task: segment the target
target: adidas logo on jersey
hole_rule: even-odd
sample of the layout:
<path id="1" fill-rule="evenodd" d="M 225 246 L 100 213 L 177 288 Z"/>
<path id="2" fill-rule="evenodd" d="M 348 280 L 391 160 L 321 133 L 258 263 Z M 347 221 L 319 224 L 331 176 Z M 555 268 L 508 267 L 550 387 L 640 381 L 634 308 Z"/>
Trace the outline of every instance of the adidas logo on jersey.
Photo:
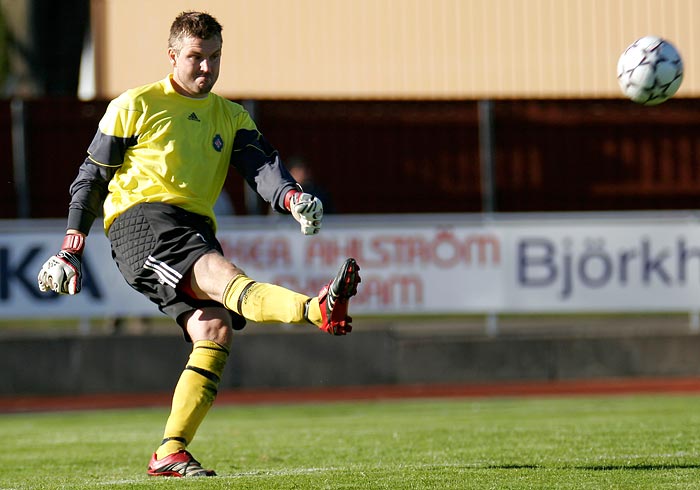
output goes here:
<path id="1" fill-rule="evenodd" d="M 188 120 L 199 122 L 201 122 L 199 118 L 198 117 L 195 112 L 193 112 L 188 116 Z"/>

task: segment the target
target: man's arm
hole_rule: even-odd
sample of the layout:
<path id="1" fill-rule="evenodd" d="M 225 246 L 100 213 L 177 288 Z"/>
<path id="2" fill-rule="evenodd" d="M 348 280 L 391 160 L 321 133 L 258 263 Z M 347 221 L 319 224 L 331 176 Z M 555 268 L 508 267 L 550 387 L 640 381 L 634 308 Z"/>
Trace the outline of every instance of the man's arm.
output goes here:
<path id="1" fill-rule="evenodd" d="M 72 230 L 88 235 L 93 222 L 101 212 L 103 203 L 107 195 L 109 182 L 119 167 L 105 165 L 97 163 L 88 157 L 80 167 L 76 178 L 70 186 L 71 201 L 69 205 L 67 225 L 68 233 Z"/>
<path id="2" fill-rule="evenodd" d="M 289 191 L 301 189 L 298 184 L 281 162 L 278 152 L 264 137 L 257 129 L 239 129 L 236 133 L 230 163 L 243 177 L 251 188 L 266 201 L 270 203 L 275 210 L 282 213 L 289 214 L 290 210 L 285 204 L 285 198 Z"/>
<path id="3" fill-rule="evenodd" d="M 236 135 L 231 160 L 231 164 L 240 172 L 251 187 L 278 212 L 289 213 L 300 223 L 302 233 L 306 235 L 314 235 L 320 231 L 323 214 L 323 205 L 317 197 L 304 192 L 300 186 L 282 163 L 277 152 L 257 130 L 247 129 L 239 129 Z"/>
<path id="4" fill-rule="evenodd" d="M 43 265 L 38 275 L 38 288 L 43 292 L 50 290 L 60 294 L 68 294 L 73 295 L 79 293 L 81 289 L 81 262 L 86 238 L 108 192 L 108 185 L 117 168 L 101 165 L 87 158 L 80 168 L 76 178 L 70 187 L 71 201 L 69 206 L 67 230 L 61 249 L 57 254 L 49 258 Z"/>

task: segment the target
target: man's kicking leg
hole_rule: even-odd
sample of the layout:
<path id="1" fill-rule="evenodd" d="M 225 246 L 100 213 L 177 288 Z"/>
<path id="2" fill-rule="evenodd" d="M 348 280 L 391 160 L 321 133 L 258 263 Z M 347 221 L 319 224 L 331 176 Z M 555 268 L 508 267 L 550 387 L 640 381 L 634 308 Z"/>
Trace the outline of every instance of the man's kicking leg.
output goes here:
<path id="1" fill-rule="evenodd" d="M 242 273 L 231 279 L 225 288 L 222 297 L 222 302 L 226 307 L 248 319 L 260 322 L 270 321 L 274 322 L 295 323 L 307 321 L 316 325 L 322 330 L 335 335 L 345 335 L 352 330 L 352 319 L 348 314 L 349 299 L 357 293 L 357 287 L 360 282 L 359 267 L 355 259 L 349 258 L 343 264 L 334 278 L 322 288 L 317 297 L 309 297 L 273 284 L 257 282 Z"/>
<path id="2" fill-rule="evenodd" d="M 210 299 L 220 303 L 230 310 L 249 320 L 260 322 L 301 323 L 307 321 L 334 335 L 344 335 L 352 331 L 351 318 L 348 314 L 349 299 L 356 294 L 358 285 L 361 281 L 359 273 L 360 268 L 355 259 L 351 258 L 346 259 L 333 279 L 321 289 L 317 297 L 310 297 L 277 285 L 255 281 L 219 253 L 210 253 L 203 256 L 195 263 L 189 278 L 190 292 L 199 299 Z"/>

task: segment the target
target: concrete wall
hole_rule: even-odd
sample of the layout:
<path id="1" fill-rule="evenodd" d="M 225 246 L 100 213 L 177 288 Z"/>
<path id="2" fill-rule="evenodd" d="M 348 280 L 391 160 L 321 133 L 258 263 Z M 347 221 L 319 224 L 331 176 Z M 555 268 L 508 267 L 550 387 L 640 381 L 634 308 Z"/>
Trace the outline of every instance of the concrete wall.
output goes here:
<path id="1" fill-rule="evenodd" d="M 222 382 L 222 388 L 307 387 L 441 383 L 471 383 L 495 381 L 592 379 L 617 377 L 684 376 L 700 375 L 700 336 L 677 334 L 657 334 L 638 336 L 608 336 L 601 338 L 488 337 L 458 334 L 402 333 L 388 329 L 354 333 L 346 338 L 326 336 L 318 332 L 245 334 L 237 337 Z M 51 339 L 7 339 L 0 342 L 0 395 L 169 392 L 177 381 L 191 347 L 178 336 L 130 336 L 76 336 Z"/>

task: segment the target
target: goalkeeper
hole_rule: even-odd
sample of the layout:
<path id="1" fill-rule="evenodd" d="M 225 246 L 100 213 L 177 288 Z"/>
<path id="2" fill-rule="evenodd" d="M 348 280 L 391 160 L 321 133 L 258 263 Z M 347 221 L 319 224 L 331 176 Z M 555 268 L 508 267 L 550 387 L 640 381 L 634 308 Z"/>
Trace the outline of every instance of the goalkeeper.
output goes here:
<path id="1" fill-rule="evenodd" d="M 71 188 L 66 233 L 61 251 L 46 262 L 37 276 L 40 290 L 75 295 L 81 288 L 81 258 L 88 232 L 99 213 L 104 212 L 104 227 L 118 268 L 130 286 L 146 296 L 182 327 L 185 339 L 193 343 L 192 353 L 176 386 L 162 441 L 148 464 L 149 476 L 210 476 L 216 473 L 203 468 L 186 449 L 214 400 L 232 340 L 232 330 L 243 328 L 247 319 L 258 322 L 310 323 L 333 335 L 346 335 L 352 328 L 347 306 L 360 281 L 356 260 L 346 259 L 336 276 L 313 298 L 284 288 L 249 278 L 238 266 L 225 259 L 215 234 L 217 222 L 212 210 L 231 165 L 240 172 L 250 186 L 278 212 L 293 215 L 305 236 L 319 233 L 324 207 L 319 199 L 303 191 L 281 162 L 278 153 L 262 136 L 248 113 L 239 105 L 211 92 L 219 73 L 222 48 L 221 24 L 207 13 L 182 12 L 171 25 L 167 53 L 173 70 L 165 79 L 127 91 L 110 103 Z"/>

